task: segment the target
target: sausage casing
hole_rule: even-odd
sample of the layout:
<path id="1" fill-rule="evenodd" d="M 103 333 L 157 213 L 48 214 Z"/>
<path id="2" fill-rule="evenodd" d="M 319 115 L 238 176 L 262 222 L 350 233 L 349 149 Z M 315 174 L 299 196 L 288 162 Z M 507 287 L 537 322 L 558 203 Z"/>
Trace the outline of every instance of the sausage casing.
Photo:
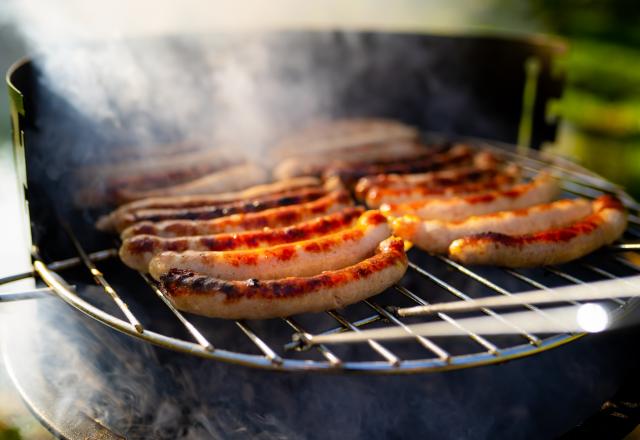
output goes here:
<path id="1" fill-rule="evenodd" d="M 339 212 L 282 228 L 266 228 L 257 230 L 235 233 L 226 233 L 213 235 L 178 237 L 170 238 L 148 235 L 136 235 L 125 240 L 122 244 L 119 251 L 120 257 L 125 264 L 134 269 L 144 272 L 148 271 L 149 261 L 156 255 L 165 251 L 183 252 L 188 250 L 197 251 L 222 251 L 259 248 L 305 240 L 332 233 L 352 226 L 364 211 L 362 207 L 351 207 Z"/>
<path id="2" fill-rule="evenodd" d="M 269 209 L 255 213 L 237 214 L 210 220 L 171 220 L 154 223 L 150 222 L 141 222 L 133 225 L 124 230 L 121 235 L 122 239 L 141 234 L 156 235 L 167 237 L 174 237 L 200 235 L 208 235 L 229 232 L 235 232 L 258 229 L 268 227 L 272 228 L 286 226 L 338 211 L 354 203 L 347 192 L 341 190 L 332 192 L 321 198 L 313 201 L 301 204 Z"/>
<path id="3" fill-rule="evenodd" d="M 316 312 L 339 308 L 352 304 L 377 294 L 394 284 L 404 275 L 408 263 L 404 250 L 403 240 L 391 237 L 379 244 L 374 255 L 348 267 L 315 275 L 310 277 L 292 277 L 262 281 L 255 279 L 240 281 L 221 280 L 187 270 L 173 269 L 161 277 L 161 286 L 167 296 L 179 310 L 205 316 L 232 319 L 262 319 L 288 316 L 301 313 Z"/>
<path id="4" fill-rule="evenodd" d="M 508 267 L 529 267 L 560 264 L 574 260 L 618 239 L 626 229 L 627 221 L 625 209 L 619 200 L 612 196 L 606 195 L 600 197 L 593 202 L 593 213 L 585 218 L 565 227 L 547 230 L 527 235 L 509 235 L 494 233 L 479 234 L 456 240 L 449 246 L 449 252 L 452 258 L 466 264 L 494 265 Z"/>
<path id="5" fill-rule="evenodd" d="M 259 249 L 232 251 L 209 252 L 187 251 L 179 253 L 173 252 L 164 252 L 154 257 L 149 263 L 149 272 L 156 280 L 173 268 L 185 269 L 223 279 L 276 279 L 288 276 L 311 276 L 326 270 L 334 270 L 351 265 L 370 255 L 379 243 L 390 235 L 391 231 L 385 217 L 378 211 L 367 211 L 359 219 L 354 227 L 343 231 L 313 239 Z"/>
<path id="6" fill-rule="evenodd" d="M 519 184 L 507 189 L 463 196 L 454 198 L 449 197 L 435 198 L 399 204 L 383 204 L 380 209 L 384 213 L 391 216 L 398 216 L 407 214 L 414 215 L 422 219 L 437 219 L 445 221 L 452 221 L 461 220 L 474 215 L 479 215 L 514 209 L 519 209 L 551 201 L 559 192 L 559 185 L 556 179 L 546 172 L 542 172 L 532 181 L 527 183 Z"/>
<path id="7" fill-rule="evenodd" d="M 430 253 L 447 253 L 449 246 L 454 240 L 468 236 L 486 232 L 490 232 L 515 235 L 529 234 L 551 228 L 555 228 L 568 225 L 591 214 L 592 206 L 590 202 L 584 199 L 566 199 L 517 210 L 505 211 L 470 217 L 461 221 L 420 220 L 416 217 L 407 216 L 394 219 L 392 225 L 395 234 L 413 243 L 418 247 Z"/>
<path id="8" fill-rule="evenodd" d="M 250 199 L 213 205 L 183 208 L 144 209 L 126 213 L 117 217 L 113 225 L 119 233 L 133 224 L 145 221 L 156 222 L 167 220 L 185 219 L 190 220 L 202 220 L 213 219 L 239 213 L 257 212 L 276 207 L 292 205 L 303 203 L 317 199 L 326 194 L 325 190 L 319 187 L 291 191 L 277 194 Z"/>

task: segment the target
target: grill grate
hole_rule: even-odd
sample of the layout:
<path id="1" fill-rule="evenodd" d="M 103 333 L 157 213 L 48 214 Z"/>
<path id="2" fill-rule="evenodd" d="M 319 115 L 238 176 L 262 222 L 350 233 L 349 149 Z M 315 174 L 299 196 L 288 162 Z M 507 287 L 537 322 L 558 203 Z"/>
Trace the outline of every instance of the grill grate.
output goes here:
<path id="1" fill-rule="evenodd" d="M 621 243 L 570 265 L 532 270 L 516 270 L 493 268 L 486 275 L 482 269 L 465 267 L 445 257 L 431 257 L 416 249 L 411 250 L 408 273 L 403 280 L 412 279 L 418 288 L 399 283 L 380 297 L 365 300 L 358 305 L 367 311 L 366 316 L 356 319 L 348 317 L 349 307 L 345 312 L 329 311 L 320 315 L 334 324 L 324 327 L 318 334 L 352 331 L 357 332 L 366 327 L 380 325 L 395 326 L 404 330 L 416 347 L 409 356 L 398 354 L 396 349 L 374 340 L 368 340 L 347 356 L 339 355 L 333 347 L 320 344 L 308 349 L 313 351 L 291 351 L 304 345 L 305 335 L 312 334 L 297 316 L 277 320 L 287 330 L 298 336 L 299 341 L 277 346 L 251 324 L 244 321 L 235 321 L 236 334 L 232 339 L 225 334 L 224 341 L 216 339 L 216 327 L 221 321 L 209 320 L 203 325 L 196 325 L 173 306 L 149 276 L 141 274 L 145 282 L 185 330 L 190 339 L 153 331 L 153 322 L 145 322 L 137 317 L 108 280 L 111 275 L 98 268 L 107 260 L 117 258 L 117 250 L 108 249 L 88 254 L 70 228 L 65 228 L 77 252 L 79 256 L 47 264 L 36 258 L 34 262 L 34 273 L 20 274 L 1 280 L 0 284 L 36 274 L 65 301 L 86 314 L 117 330 L 160 346 L 206 358 L 267 369 L 292 371 L 311 370 L 390 373 L 426 372 L 463 368 L 500 362 L 530 355 L 567 343 L 581 337 L 584 333 L 562 333 L 544 337 L 525 331 L 490 308 L 480 309 L 481 313 L 511 327 L 517 338 L 505 346 L 492 338 L 481 336 L 465 328 L 450 314 L 438 313 L 429 318 L 447 322 L 466 334 L 463 353 L 449 349 L 446 343 L 414 334 L 404 319 L 395 316 L 385 308 L 402 300 L 417 305 L 426 305 L 434 294 L 444 294 L 451 299 L 467 301 L 482 296 L 483 291 L 509 296 L 519 289 L 511 289 L 514 282 L 524 286 L 547 290 L 560 284 L 579 284 L 589 289 L 589 278 L 616 279 L 621 276 L 615 273 L 633 274 L 640 273 L 640 269 L 628 257 L 639 250 L 637 244 Z M 592 198 L 606 192 L 615 193 L 624 201 L 630 212 L 627 237 L 640 238 L 638 210 L 640 206 L 616 186 L 572 164 L 555 162 L 538 155 L 521 155 L 500 147 L 483 145 L 517 162 L 528 172 L 532 173 L 544 167 L 553 169 L 563 180 L 563 187 L 567 193 Z M 87 273 L 118 307 L 125 320 L 83 299 L 57 272 L 84 265 Z M 552 320 L 541 307 L 522 303 L 524 308 Z M 230 340 L 238 346 L 248 343 L 254 351 L 223 348 Z M 615 299 L 609 300 L 619 313 L 629 301 Z M 119 263 L 117 271 L 126 270 Z M 289 334 L 279 329 L 280 336 Z"/>

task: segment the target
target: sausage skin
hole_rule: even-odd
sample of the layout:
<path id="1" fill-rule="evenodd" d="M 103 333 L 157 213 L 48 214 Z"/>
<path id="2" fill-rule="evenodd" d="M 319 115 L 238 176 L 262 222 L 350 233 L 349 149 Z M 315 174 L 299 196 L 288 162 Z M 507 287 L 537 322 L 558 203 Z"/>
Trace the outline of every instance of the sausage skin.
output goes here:
<path id="1" fill-rule="evenodd" d="M 133 224 L 144 221 L 157 222 L 167 220 L 176 220 L 180 219 L 193 220 L 204 220 L 217 218 L 239 213 L 257 212 L 272 208 L 303 203 L 314 200 L 326 195 L 326 191 L 320 187 L 301 189 L 250 199 L 213 205 L 184 208 L 170 208 L 144 209 L 126 213 L 117 217 L 113 225 L 119 233 Z"/>
<path id="2" fill-rule="evenodd" d="M 475 154 L 472 165 L 455 167 L 438 171 L 429 171 L 420 173 L 398 174 L 387 173 L 367 176 L 360 178 L 355 186 L 354 191 L 359 200 L 363 200 L 369 191 L 375 188 L 381 189 L 404 188 L 409 188 L 417 185 L 421 186 L 436 187 L 448 185 L 456 185 L 464 183 L 480 181 L 494 176 L 501 172 L 518 173 L 520 168 L 515 164 L 511 164 L 502 171 L 495 156 L 488 152 L 482 151 Z"/>
<path id="3" fill-rule="evenodd" d="M 627 222 L 626 212 L 621 202 L 613 196 L 605 195 L 593 200 L 593 213 L 585 218 L 565 227 L 557 228 L 526 235 L 510 235 L 495 233 L 478 234 L 453 241 L 448 249 L 452 259 L 465 264 L 492 265 L 515 268 L 562 264 L 581 257 L 619 238 L 626 228 Z"/>
<path id="4" fill-rule="evenodd" d="M 259 249 L 232 251 L 209 252 L 187 251 L 181 253 L 171 252 L 163 252 L 153 258 L 149 264 L 149 272 L 156 280 L 173 268 L 191 270 L 198 273 L 224 279 L 241 279 L 256 278 L 261 280 L 282 278 L 288 276 L 311 276 L 326 270 L 335 270 L 354 264 L 372 253 L 378 244 L 389 236 L 391 231 L 385 217 L 378 211 L 367 211 L 359 219 L 354 227 L 343 231 L 308 240 Z"/>
<path id="5" fill-rule="evenodd" d="M 122 191 L 119 195 L 121 203 L 137 200 L 149 197 L 180 196 L 187 195 L 208 194 L 243 190 L 249 187 L 266 183 L 269 178 L 267 171 L 261 167 L 254 164 L 242 164 L 220 170 L 180 184 L 147 190 L 138 190 Z"/>
<path id="6" fill-rule="evenodd" d="M 566 199 L 517 210 L 505 211 L 475 216 L 459 221 L 421 220 L 417 217 L 409 216 L 398 217 L 391 222 L 395 234 L 413 243 L 418 247 L 430 253 L 437 254 L 446 254 L 451 243 L 457 239 L 472 235 L 489 232 L 516 235 L 528 234 L 552 228 L 562 227 L 588 216 L 592 211 L 592 205 L 587 199 Z"/>
<path id="7" fill-rule="evenodd" d="M 148 272 L 149 261 L 156 255 L 165 251 L 183 252 L 187 250 L 196 251 L 223 251 L 260 248 L 310 239 L 351 227 L 364 211 L 362 207 L 351 207 L 339 212 L 286 227 L 273 229 L 267 228 L 257 230 L 235 233 L 227 233 L 212 235 L 168 238 L 149 235 L 138 235 L 128 238 L 122 243 L 119 253 L 121 260 L 130 267 L 139 271 Z"/>
<path id="8" fill-rule="evenodd" d="M 131 213 L 146 209 L 174 209 L 198 207 L 215 205 L 272 195 L 303 188 L 318 187 L 322 184 L 319 179 L 312 177 L 301 177 L 267 184 L 254 186 L 241 191 L 204 195 L 169 196 L 165 197 L 151 197 L 127 203 L 99 219 L 95 226 L 99 229 L 105 231 L 116 230 L 115 224 L 119 222 L 121 217 Z"/>
<path id="9" fill-rule="evenodd" d="M 161 288 L 177 309 L 187 312 L 205 316 L 230 319 L 261 319 L 281 317 L 310 312 L 317 312 L 344 307 L 382 292 L 402 278 L 407 268 L 408 263 L 402 240 L 391 236 L 379 244 L 374 255 L 355 264 L 338 270 L 324 272 L 310 277 L 289 277 L 276 280 L 261 281 L 254 278 L 240 281 L 221 280 L 188 270 L 172 269 L 161 277 Z"/>
<path id="10" fill-rule="evenodd" d="M 375 209 L 384 203 L 395 204 L 404 203 L 438 197 L 454 197 L 456 196 L 502 189 L 516 181 L 517 176 L 512 174 L 496 174 L 495 176 L 476 182 L 461 183 L 456 185 L 428 186 L 424 185 L 416 185 L 411 187 L 401 188 L 379 189 L 375 187 L 368 191 L 365 199 L 366 205 Z"/>
<path id="11" fill-rule="evenodd" d="M 141 234 L 154 235 L 166 237 L 173 237 L 215 234 L 229 232 L 235 232 L 258 229 L 268 227 L 272 228 L 286 226 L 338 211 L 353 204 L 350 195 L 345 191 L 341 190 L 332 192 L 321 198 L 307 203 L 269 209 L 255 213 L 237 214 L 210 220 L 171 220 L 154 223 L 150 222 L 141 222 L 133 225 L 124 230 L 121 235 L 122 239 Z"/>
<path id="12" fill-rule="evenodd" d="M 447 197 L 435 197 L 423 200 L 399 204 L 383 204 L 380 209 L 385 215 L 398 216 L 408 214 L 416 216 L 422 219 L 436 219 L 446 221 L 452 221 L 461 220 L 474 215 L 479 215 L 513 209 L 519 209 L 542 203 L 546 203 L 553 199 L 559 192 L 560 188 L 557 180 L 548 173 L 543 171 L 531 182 L 516 185 L 507 189 L 468 195 L 455 198 Z"/>

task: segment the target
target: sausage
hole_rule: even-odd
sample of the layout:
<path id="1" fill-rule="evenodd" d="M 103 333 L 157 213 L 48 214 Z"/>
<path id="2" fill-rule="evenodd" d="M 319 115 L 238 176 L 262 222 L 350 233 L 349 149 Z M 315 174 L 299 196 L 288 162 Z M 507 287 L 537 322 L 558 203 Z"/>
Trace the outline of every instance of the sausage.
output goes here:
<path id="1" fill-rule="evenodd" d="M 411 214 L 425 220 L 432 219 L 447 221 L 461 220 L 471 216 L 513 209 L 519 209 L 542 203 L 548 202 L 556 196 L 560 188 L 557 180 L 547 172 L 543 171 L 531 182 L 515 185 L 507 189 L 468 195 L 454 198 L 446 197 L 435 197 L 423 200 L 399 204 L 383 204 L 380 209 L 384 214 L 392 216 L 398 216 L 406 214 Z"/>
<path id="2" fill-rule="evenodd" d="M 398 140 L 414 140 L 419 138 L 419 131 L 415 128 L 397 121 L 377 118 L 354 118 L 319 122 L 303 129 L 297 133 L 290 135 L 283 139 L 273 148 L 273 152 L 280 157 L 288 157 L 294 154 L 320 152 L 331 152 L 357 146 L 388 142 Z"/>
<path id="3" fill-rule="evenodd" d="M 215 234 L 227 232 L 236 232 L 263 228 L 268 227 L 272 228 L 286 226 L 338 211 L 353 204 L 351 197 L 346 191 L 341 190 L 331 192 L 319 199 L 301 204 L 269 209 L 255 213 L 237 214 L 210 220 L 171 220 L 154 223 L 150 222 L 141 222 L 133 225 L 124 230 L 121 235 L 122 239 L 141 234 L 154 235 L 166 237 L 172 237 Z"/>
<path id="4" fill-rule="evenodd" d="M 147 155 L 143 158 L 128 158 L 123 162 L 111 164 L 90 165 L 80 166 L 74 174 L 79 183 L 89 183 L 97 180 L 116 186 L 127 184 L 138 186 L 157 186 L 168 180 L 183 180 L 194 177 L 223 168 L 232 164 L 237 164 L 239 160 L 233 159 L 231 153 L 217 149 L 212 149 L 187 151 L 169 155 L 155 154 L 149 158 L 150 153 L 156 153 L 156 148 L 146 148 Z"/>
<path id="5" fill-rule="evenodd" d="M 320 176 L 326 167 L 343 163 L 369 163 L 383 161 L 390 161 L 402 159 L 406 160 L 422 156 L 429 151 L 428 147 L 410 140 L 399 140 L 336 151 L 317 153 L 310 153 L 304 154 L 305 150 L 295 156 L 282 160 L 274 170 L 273 174 L 276 179 L 286 179 L 301 176 Z"/>
<path id="6" fill-rule="evenodd" d="M 417 186 L 437 187 L 455 185 L 466 183 L 482 181 L 503 173 L 516 175 L 520 175 L 520 167 L 515 164 L 510 164 L 504 167 L 500 167 L 493 156 L 491 162 L 482 164 L 483 160 L 478 158 L 485 155 L 485 151 L 474 155 L 473 164 L 469 166 L 463 166 L 437 171 L 430 171 L 422 173 L 402 174 L 381 174 L 360 178 L 354 188 L 354 192 L 359 200 L 364 200 L 368 192 L 377 189 L 405 189 Z"/>
<path id="7" fill-rule="evenodd" d="M 203 194 L 207 194 L 242 190 L 255 185 L 266 183 L 269 177 L 266 170 L 254 164 L 241 164 L 211 173 L 190 181 L 180 184 L 147 190 L 123 190 L 118 195 L 118 202 L 122 203 L 149 197 L 158 197 Z"/>
<path id="8" fill-rule="evenodd" d="M 198 251 L 222 251 L 259 248 L 305 240 L 332 233 L 351 227 L 364 211 L 362 207 L 349 207 L 339 212 L 286 227 L 273 229 L 268 228 L 237 233 L 228 233 L 212 235 L 168 238 L 149 235 L 139 235 L 128 238 L 122 243 L 119 253 L 120 257 L 125 264 L 134 269 L 144 272 L 148 271 L 149 261 L 156 255 L 164 251 L 182 252 L 187 250 Z"/>
<path id="9" fill-rule="evenodd" d="M 561 264 L 574 260 L 618 239 L 625 231 L 627 223 L 626 212 L 621 202 L 613 196 L 605 195 L 593 200 L 593 213 L 585 218 L 565 227 L 550 229 L 532 234 L 520 235 L 509 235 L 492 232 L 470 236 L 453 241 L 448 249 L 453 260 L 466 264 L 494 265 L 514 268 Z"/>
<path id="10" fill-rule="evenodd" d="M 144 209 L 162 209 L 169 208 L 174 209 L 207 206 L 215 205 L 282 193 L 288 191 L 311 187 L 321 186 L 321 181 L 314 177 L 301 177 L 255 186 L 240 191 L 205 195 L 172 196 L 162 197 L 152 197 L 134 201 L 123 205 L 97 222 L 98 230 L 109 230 L 116 229 L 113 225 L 118 218 L 128 213 Z"/>
<path id="11" fill-rule="evenodd" d="M 367 192 L 365 199 L 367 206 L 375 208 L 384 203 L 398 204 L 437 197 L 454 197 L 454 196 L 488 191 L 501 189 L 516 182 L 517 176 L 512 174 L 496 174 L 495 176 L 477 182 L 463 183 L 455 185 L 432 186 L 426 185 L 416 185 L 411 187 L 382 189 L 374 188 Z"/>
<path id="12" fill-rule="evenodd" d="M 391 237 L 380 243 L 374 255 L 355 264 L 338 270 L 325 272 L 309 277 L 291 277 L 274 280 L 261 281 L 254 278 L 241 281 L 222 280 L 182 269 L 172 269 L 161 277 L 161 288 L 177 309 L 204 316 L 232 319 L 261 319 L 281 317 L 310 312 L 317 312 L 344 307 L 375 295 L 383 291 L 401 279 L 406 270 L 408 262 L 401 239 Z"/>
<path id="13" fill-rule="evenodd" d="M 517 235 L 533 233 L 547 229 L 565 226 L 589 215 L 592 211 L 592 204 L 587 199 L 567 199 L 517 210 L 505 211 L 470 217 L 462 221 L 421 220 L 412 216 L 405 216 L 397 218 L 392 221 L 392 227 L 395 234 L 413 243 L 419 248 L 431 253 L 438 254 L 447 253 L 450 244 L 456 239 L 476 234 L 488 232 Z"/>
<path id="14" fill-rule="evenodd" d="M 130 213 L 145 209 L 175 209 L 208 206 L 279 194 L 298 189 L 317 187 L 321 185 L 321 180 L 314 177 L 301 177 L 282 181 L 278 181 L 268 184 L 258 185 L 236 192 L 230 192 L 207 195 L 197 195 L 153 197 L 137 200 L 122 205 L 110 213 L 102 217 L 96 222 L 96 226 L 99 230 L 106 231 L 116 230 L 116 225 L 122 217 Z M 325 189 L 329 189 L 331 185 L 325 185 Z"/>
<path id="15" fill-rule="evenodd" d="M 259 249 L 232 251 L 209 252 L 187 251 L 181 253 L 171 252 L 164 252 L 154 257 L 149 263 L 149 272 L 156 280 L 173 268 L 192 270 L 202 274 L 224 279 L 240 279 L 255 278 L 263 280 L 268 279 L 276 279 L 288 276 L 311 276 L 326 270 L 336 270 L 356 263 L 371 254 L 379 243 L 390 235 L 391 231 L 385 217 L 378 211 L 367 211 L 359 219 L 354 227 L 343 231 L 308 240 Z"/>
<path id="16" fill-rule="evenodd" d="M 421 159 L 408 161 L 402 160 L 384 163 L 370 164 L 345 164 L 328 168 L 323 174 L 324 178 L 336 176 L 349 185 L 356 183 L 358 179 L 367 176 L 387 173 L 400 174 L 405 174 L 437 170 L 459 166 L 470 162 L 473 158 L 473 152 L 467 145 L 457 145 L 449 150 L 435 154 L 429 155 Z"/>
<path id="17" fill-rule="evenodd" d="M 169 208 L 136 210 L 116 217 L 113 225 L 118 232 L 135 223 L 146 221 L 157 222 L 165 220 L 179 219 L 200 220 L 212 219 L 239 213 L 256 212 L 275 207 L 299 204 L 317 199 L 326 194 L 325 190 L 319 186 L 315 188 L 302 189 L 266 196 L 215 205 L 173 209 Z"/>
<path id="18" fill-rule="evenodd" d="M 74 202 L 80 206 L 97 206 L 104 204 L 121 202 L 123 193 L 136 190 L 148 190 L 164 186 L 183 183 L 220 170 L 226 167 L 237 165 L 239 161 L 231 158 L 231 154 L 218 150 L 202 150 L 198 151 L 188 151 L 177 155 L 150 159 L 151 153 L 143 159 L 130 158 L 124 163 L 95 166 L 81 166 L 74 175 L 78 188 L 74 193 Z"/>

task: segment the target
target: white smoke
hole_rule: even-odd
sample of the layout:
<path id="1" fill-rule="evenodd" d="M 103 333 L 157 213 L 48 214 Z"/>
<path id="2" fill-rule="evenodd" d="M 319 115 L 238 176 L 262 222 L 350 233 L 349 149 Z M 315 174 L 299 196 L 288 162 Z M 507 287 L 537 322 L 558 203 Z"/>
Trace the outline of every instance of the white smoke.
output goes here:
<path id="1" fill-rule="evenodd" d="M 6 0 L 0 8 L 19 29 L 37 60 L 48 88 L 58 93 L 81 114 L 104 129 L 103 137 L 112 137 L 113 131 L 130 133 L 122 142 L 143 146 L 157 142 L 156 126 L 161 126 L 179 137 L 197 138 L 205 143 L 226 143 L 230 138 L 250 156 L 278 133 L 279 126 L 301 120 L 301 115 L 310 119 L 323 116 L 328 106 L 321 84 L 318 89 L 290 84 L 286 99 L 274 98 L 283 95 L 282 85 L 272 75 L 273 60 L 270 53 L 260 43 L 259 33 L 272 29 L 378 29 L 394 30 L 437 29 L 456 27 L 465 24 L 467 16 L 482 12 L 474 1 L 463 1 L 460 8 L 445 7 L 434 1 L 423 2 L 412 0 L 392 2 L 377 0 L 303 2 L 291 0 L 262 1 L 258 0 L 223 1 L 187 0 L 178 2 L 169 0 L 105 1 L 58 0 Z M 207 35 L 221 33 L 251 32 L 247 38 L 256 42 L 246 53 L 227 56 L 223 48 L 200 47 L 194 39 L 187 44 L 147 46 L 131 43 L 153 37 Z M 207 110 L 217 90 L 221 104 L 216 112 Z M 185 53 L 199 61 L 195 70 Z"/>

